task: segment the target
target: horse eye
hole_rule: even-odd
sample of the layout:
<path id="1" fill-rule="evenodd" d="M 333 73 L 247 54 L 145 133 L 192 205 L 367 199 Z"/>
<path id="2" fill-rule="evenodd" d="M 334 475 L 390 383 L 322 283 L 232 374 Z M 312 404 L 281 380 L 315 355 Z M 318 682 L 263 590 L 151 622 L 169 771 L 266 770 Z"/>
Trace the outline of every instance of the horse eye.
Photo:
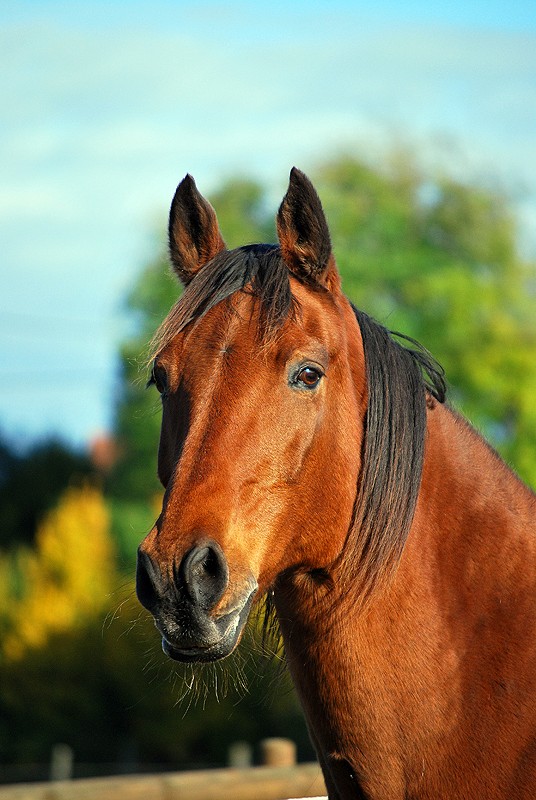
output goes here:
<path id="1" fill-rule="evenodd" d="M 165 370 L 161 367 L 155 364 L 152 369 L 150 378 L 147 384 L 147 388 L 152 385 L 156 386 L 157 391 L 162 395 L 166 393 L 168 386 L 167 376 Z"/>
<path id="2" fill-rule="evenodd" d="M 317 369 L 310 366 L 306 366 L 300 370 L 296 377 L 296 382 L 310 389 L 316 387 L 322 378 L 322 373 Z"/>

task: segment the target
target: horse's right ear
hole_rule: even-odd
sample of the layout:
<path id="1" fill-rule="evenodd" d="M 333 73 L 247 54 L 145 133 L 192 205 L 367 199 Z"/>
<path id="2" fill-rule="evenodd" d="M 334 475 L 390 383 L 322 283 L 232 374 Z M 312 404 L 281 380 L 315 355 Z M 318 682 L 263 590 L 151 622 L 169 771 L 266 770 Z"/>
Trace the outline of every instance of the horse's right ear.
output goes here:
<path id="1" fill-rule="evenodd" d="M 183 284 L 187 285 L 201 268 L 226 247 L 220 232 L 215 211 L 210 204 L 198 191 L 194 180 L 190 175 L 186 175 L 177 188 L 171 206 L 168 226 L 170 258 L 174 269 Z"/>

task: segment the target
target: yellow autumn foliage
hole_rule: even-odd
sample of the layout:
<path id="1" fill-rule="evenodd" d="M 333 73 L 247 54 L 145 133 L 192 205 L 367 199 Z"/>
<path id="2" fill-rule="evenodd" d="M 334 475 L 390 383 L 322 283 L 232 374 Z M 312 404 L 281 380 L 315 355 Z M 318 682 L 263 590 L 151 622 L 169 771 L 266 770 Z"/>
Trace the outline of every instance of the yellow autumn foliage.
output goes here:
<path id="1" fill-rule="evenodd" d="M 21 598 L 12 602 L 7 609 L 8 630 L 1 647 L 4 657 L 11 660 L 20 658 L 28 649 L 43 646 L 51 634 L 67 631 L 102 612 L 108 602 L 114 574 L 114 556 L 109 530 L 109 516 L 102 493 L 93 486 L 67 489 L 56 508 L 48 513 L 37 530 L 35 549 L 19 554 L 19 566 L 23 576 L 24 590 Z M 1 600 L 4 605 L 9 599 L 1 596 Z"/>

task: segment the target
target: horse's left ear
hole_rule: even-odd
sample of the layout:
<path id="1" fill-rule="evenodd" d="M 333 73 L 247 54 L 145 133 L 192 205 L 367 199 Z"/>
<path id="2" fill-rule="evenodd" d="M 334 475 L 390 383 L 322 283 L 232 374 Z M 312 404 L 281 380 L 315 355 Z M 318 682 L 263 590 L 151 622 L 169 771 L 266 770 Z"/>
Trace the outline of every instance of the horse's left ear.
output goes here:
<path id="1" fill-rule="evenodd" d="M 199 270 L 218 253 L 225 249 L 225 243 L 220 233 L 215 211 L 208 201 L 200 194 L 193 178 L 187 174 L 179 185 L 174 196 L 170 211 L 168 233 L 169 231 L 169 247 L 172 264 L 182 283 L 186 286 Z"/>
<path id="2" fill-rule="evenodd" d="M 291 171 L 289 187 L 277 214 L 277 231 L 283 259 L 292 273 L 297 277 L 308 282 L 314 281 L 331 289 L 335 283 L 340 283 L 332 252 L 329 230 L 320 199 L 311 182 L 304 173 L 294 167 Z"/>

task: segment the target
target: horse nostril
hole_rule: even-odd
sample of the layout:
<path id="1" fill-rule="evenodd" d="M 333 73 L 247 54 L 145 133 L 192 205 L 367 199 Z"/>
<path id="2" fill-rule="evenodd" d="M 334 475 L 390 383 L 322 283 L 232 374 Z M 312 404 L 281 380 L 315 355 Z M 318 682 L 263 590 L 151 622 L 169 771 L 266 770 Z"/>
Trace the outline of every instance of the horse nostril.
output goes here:
<path id="1" fill-rule="evenodd" d="M 222 550 L 216 542 L 212 542 L 197 545 L 185 555 L 179 567 L 179 583 L 184 586 L 191 600 L 206 610 L 211 609 L 221 598 L 227 586 L 229 576 L 227 563 Z"/>
<path id="2" fill-rule="evenodd" d="M 141 604 L 150 611 L 153 611 L 158 602 L 159 598 L 158 587 L 162 585 L 162 580 L 160 572 L 151 559 L 140 547 L 138 551 L 136 575 L 136 590 L 137 596 Z"/>

